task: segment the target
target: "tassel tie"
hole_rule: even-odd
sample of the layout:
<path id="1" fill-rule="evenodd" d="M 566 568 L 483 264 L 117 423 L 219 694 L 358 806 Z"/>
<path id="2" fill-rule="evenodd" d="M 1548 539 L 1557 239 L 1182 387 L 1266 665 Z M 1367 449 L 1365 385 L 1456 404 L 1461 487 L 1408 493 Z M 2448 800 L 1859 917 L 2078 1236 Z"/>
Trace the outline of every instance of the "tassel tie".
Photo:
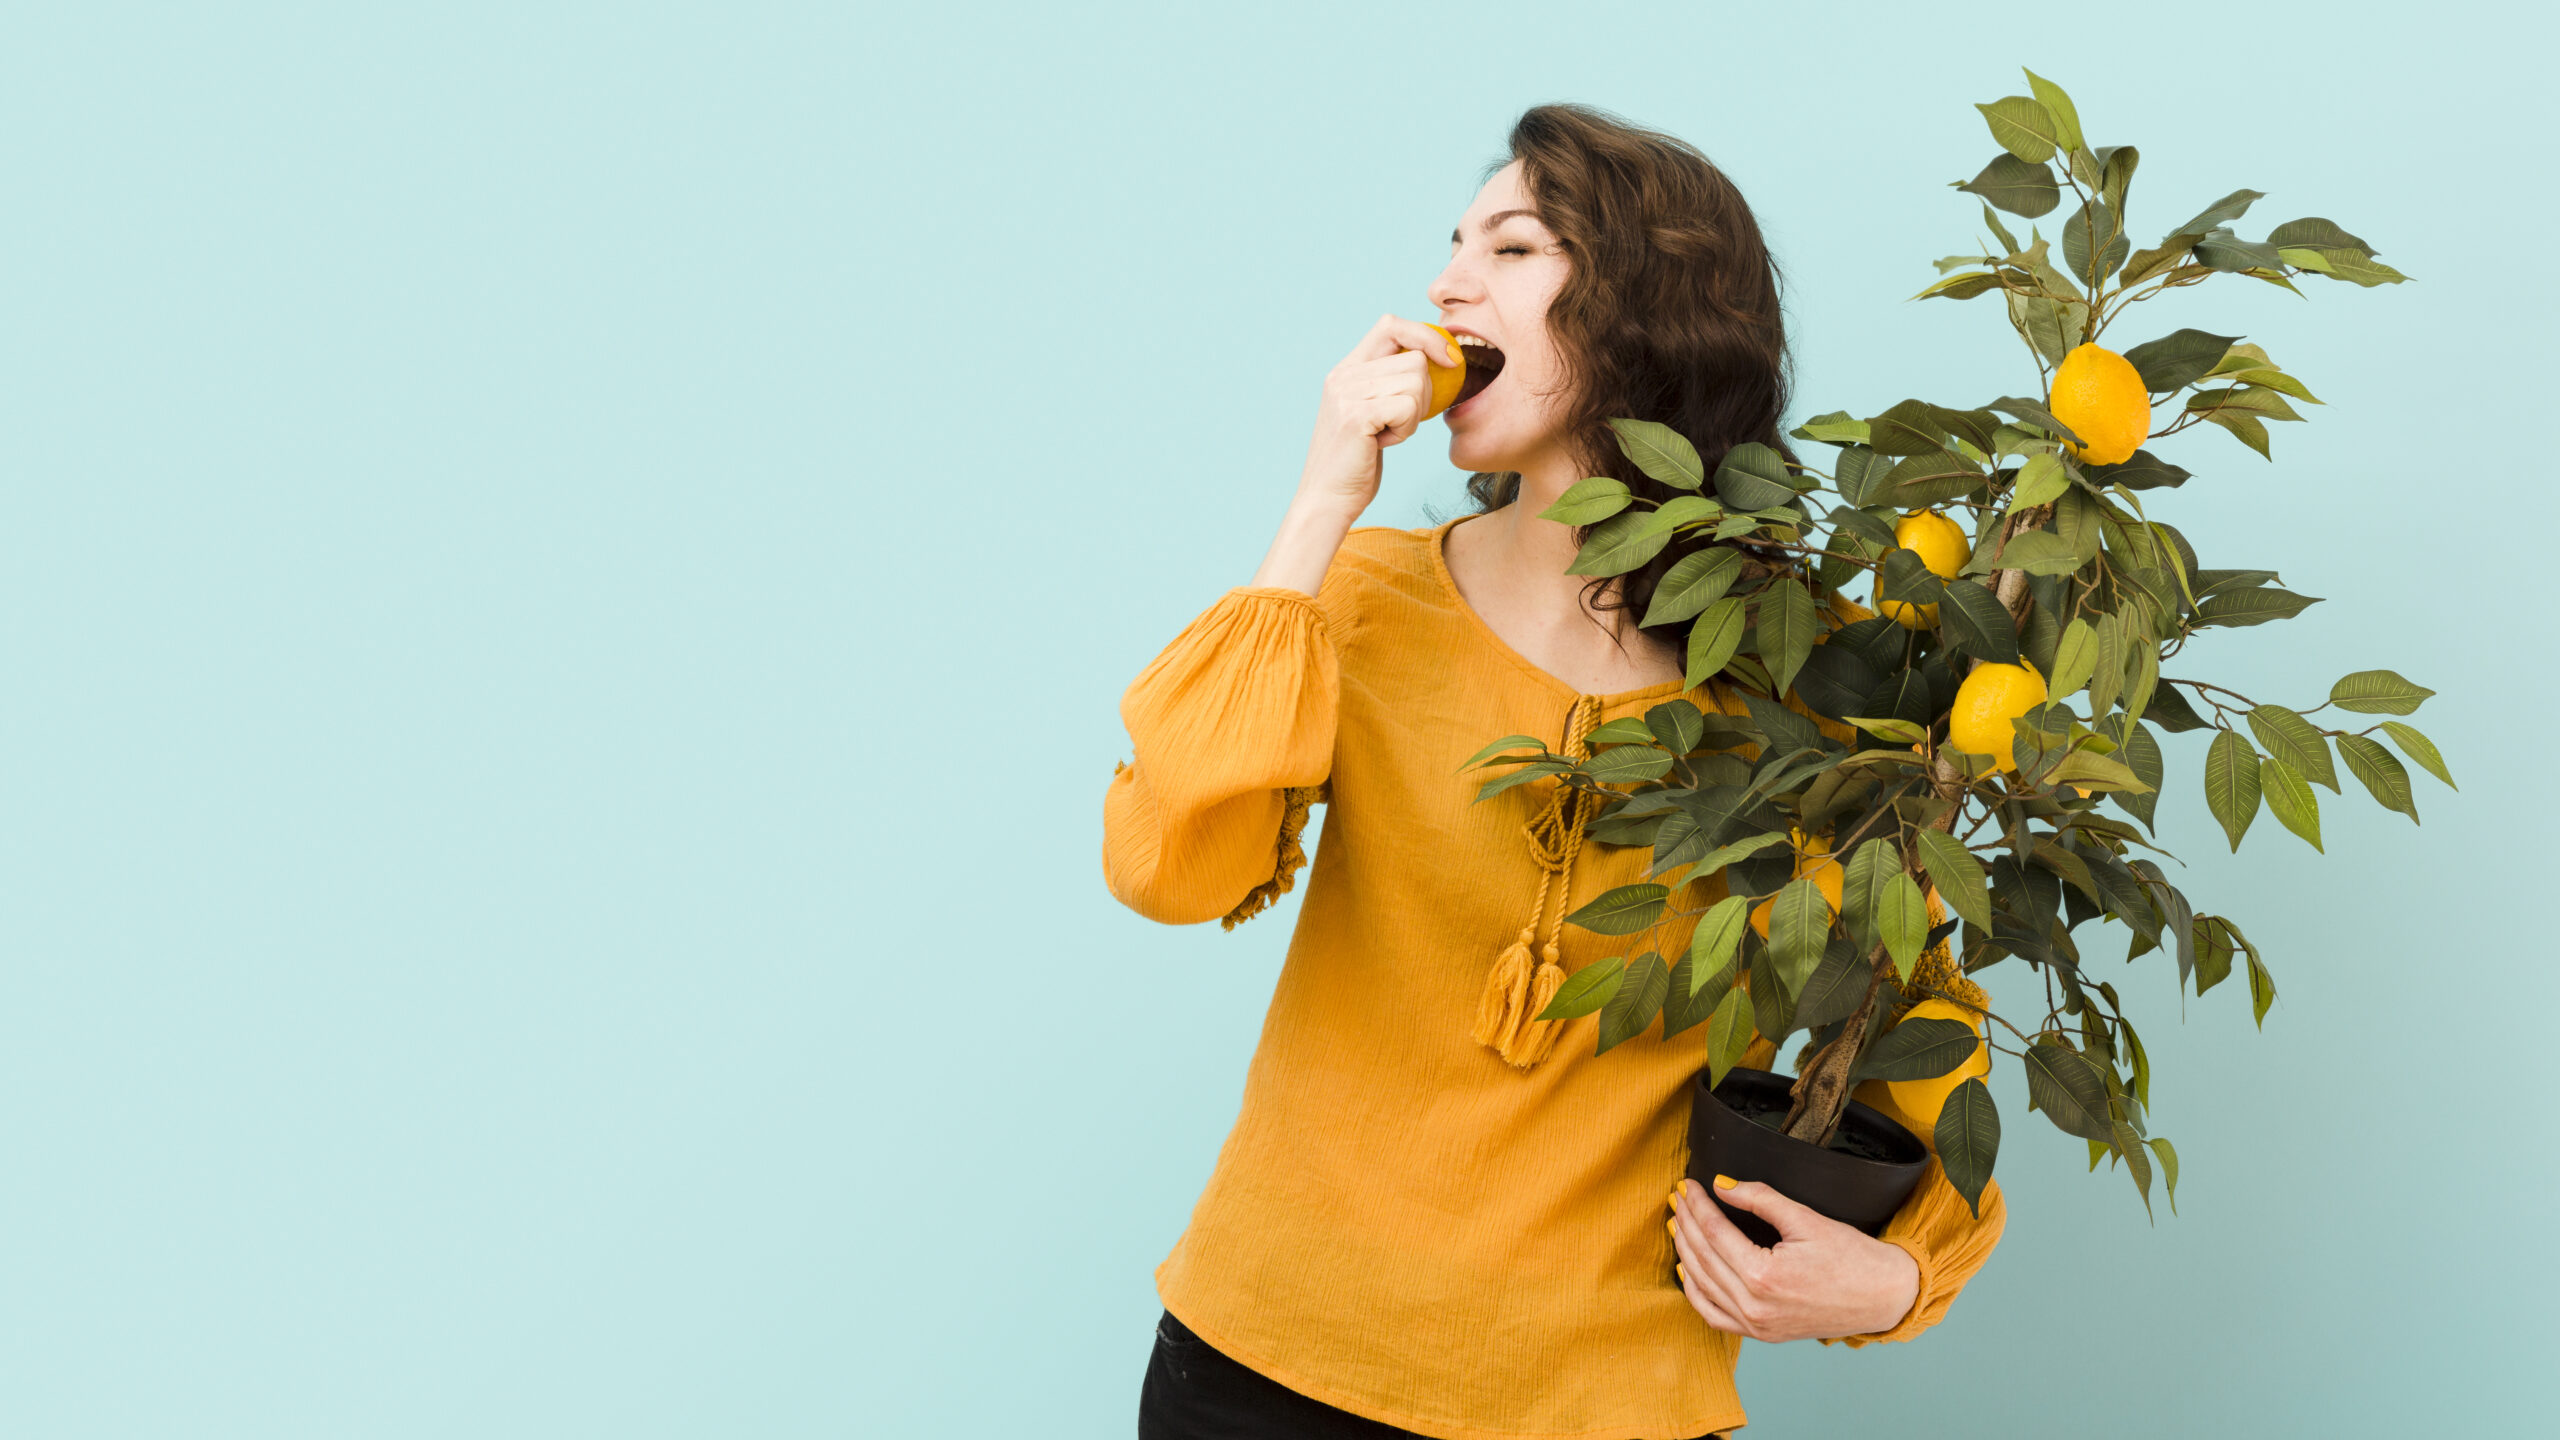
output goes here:
<path id="1" fill-rule="evenodd" d="M 1561 929 L 1570 904 L 1571 869 L 1581 844 L 1593 797 L 1557 781 L 1545 806 L 1524 823 L 1523 829 L 1541 874 L 1537 901 L 1528 923 L 1494 961 L 1480 1001 L 1472 1038 L 1496 1051 L 1504 1061 L 1525 1071 L 1547 1056 L 1565 1022 L 1535 1018 L 1552 1000 L 1566 977 L 1560 962 Z M 1561 754 L 1578 760 L 1588 754 L 1587 736 L 1597 727 L 1598 697 L 1578 696 L 1568 718 Z M 1552 920 L 1547 916 L 1550 891 L 1556 891 Z M 1543 923 L 1549 932 L 1541 947 L 1536 936 Z"/>

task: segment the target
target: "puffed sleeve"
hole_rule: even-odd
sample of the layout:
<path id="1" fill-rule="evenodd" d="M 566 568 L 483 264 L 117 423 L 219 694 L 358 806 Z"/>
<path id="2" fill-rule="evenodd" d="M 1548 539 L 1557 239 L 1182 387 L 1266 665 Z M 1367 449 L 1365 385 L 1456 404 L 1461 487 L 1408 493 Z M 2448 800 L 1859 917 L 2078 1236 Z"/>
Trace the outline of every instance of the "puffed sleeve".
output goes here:
<path id="1" fill-rule="evenodd" d="M 1107 887 L 1116 899 L 1141 915 L 1170 925 L 1219 919 L 1230 929 L 1291 889 L 1305 856 L 1299 842 L 1310 804 L 1326 800 L 1336 734 L 1340 690 L 1339 657 L 1317 598 L 1287 587 L 1233 587 L 1180 633 L 1128 686 L 1120 706 L 1135 758 L 1117 765 L 1106 795 L 1103 858 Z"/>

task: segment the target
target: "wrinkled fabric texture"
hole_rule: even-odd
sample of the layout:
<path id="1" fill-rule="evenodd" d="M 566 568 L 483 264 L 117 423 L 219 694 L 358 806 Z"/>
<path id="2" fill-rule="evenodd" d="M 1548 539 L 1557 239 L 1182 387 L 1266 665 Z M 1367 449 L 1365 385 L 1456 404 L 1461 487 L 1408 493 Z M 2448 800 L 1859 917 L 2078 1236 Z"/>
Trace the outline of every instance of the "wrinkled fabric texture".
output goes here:
<path id="1" fill-rule="evenodd" d="M 1561 751 L 1577 715 L 1600 725 L 1683 695 L 1704 708 L 1743 714 L 1738 695 L 1679 681 L 1585 697 L 1509 648 L 1459 597 L 1440 544 L 1462 517 L 1427 529 L 1354 528 L 1315 597 L 1283 587 L 1235 587 L 1189 624 L 1130 684 L 1120 704 L 1134 757 L 1116 768 L 1105 796 L 1104 874 L 1110 893 L 1137 913 L 1172 925 L 1245 919 L 1292 884 L 1304 853 L 1288 822 L 1319 796 L 1325 805 L 1315 858 L 1232 1130 L 1183 1233 L 1155 1273 L 1160 1298 L 1213 1348 L 1292 1391 L 1367 1419 L 1448 1440 L 1675 1440 L 1746 1423 L 1733 1381 L 1739 1338 L 1708 1326 L 1676 1286 L 1665 1198 L 1686 1167 L 1687 1085 L 1705 1063 L 1705 1025 L 1664 1040 L 1660 1026 L 1595 1057 L 1595 1016 L 1567 1022 L 1544 1056 L 1516 1065 L 1472 1034 L 1497 960 L 1541 907 L 1574 908 L 1645 875 L 1647 849 L 1585 843 L 1561 876 L 1544 867 L 1530 824 L 1556 787 L 1543 779 L 1476 801 L 1492 771 L 1461 772 L 1469 757 L 1498 737 L 1528 733 Z M 1883 1236 L 1918 1262 L 1920 1295 L 1897 1325 L 1844 1343 L 1907 1340 L 1938 1321 L 1996 1243 L 2006 1214 L 1996 1181 L 1975 1216 L 1935 1162 Z M 1556 939 L 1563 972 L 1646 947 L 1677 956 L 1687 931 L 1615 938 L 1568 925 Z M 1691 908 L 1722 898 L 1721 876 L 1679 896 Z"/>

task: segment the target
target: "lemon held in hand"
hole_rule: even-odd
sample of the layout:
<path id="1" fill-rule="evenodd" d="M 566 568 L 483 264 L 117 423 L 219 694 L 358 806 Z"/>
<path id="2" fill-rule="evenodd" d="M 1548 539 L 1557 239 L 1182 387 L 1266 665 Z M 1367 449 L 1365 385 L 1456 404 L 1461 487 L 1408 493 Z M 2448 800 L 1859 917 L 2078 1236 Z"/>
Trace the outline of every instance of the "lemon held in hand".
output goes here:
<path id="1" fill-rule="evenodd" d="M 2016 732 L 2011 722 L 2047 700 L 2047 685 L 2030 664 L 1985 663 L 1975 667 L 1959 686 L 1950 715 L 1948 742 L 1956 750 L 1992 757 L 1996 773 L 2015 769 L 2013 754 Z"/>
<path id="2" fill-rule="evenodd" d="M 1431 386 L 1431 398 L 1422 418 L 1427 420 L 1443 412 L 1456 402 L 1465 383 L 1467 371 L 1464 348 L 1446 328 L 1426 323 L 1428 327 L 1443 337 L 1452 360 L 1447 366 L 1432 362 L 1427 368 Z"/>
<path id="3" fill-rule="evenodd" d="M 2128 461 L 2148 436 L 2152 413 L 2147 387 L 2135 367 L 2120 354 L 2089 342 L 2070 351 L 2053 374 L 2048 403 L 2049 412 L 2086 442 L 2072 453 L 2089 464 L 2112 465 Z"/>
<path id="4" fill-rule="evenodd" d="M 1916 553 L 1930 573 L 1942 579 L 1954 578 L 1969 556 L 1970 546 L 1960 525 L 1939 512 L 1924 510 L 1908 513 L 1897 522 L 1894 533 L 1897 545 Z M 1876 610 L 1910 630 L 1928 629 L 1936 624 L 1937 606 L 1883 599 L 1880 579 Z"/>

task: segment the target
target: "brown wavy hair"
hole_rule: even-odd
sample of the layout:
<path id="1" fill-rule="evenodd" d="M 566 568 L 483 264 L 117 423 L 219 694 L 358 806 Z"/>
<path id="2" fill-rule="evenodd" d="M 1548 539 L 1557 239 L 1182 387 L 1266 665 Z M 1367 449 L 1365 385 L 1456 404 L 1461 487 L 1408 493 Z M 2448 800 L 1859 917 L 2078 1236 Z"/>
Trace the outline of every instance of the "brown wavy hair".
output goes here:
<path id="1" fill-rule="evenodd" d="M 1609 417 L 1657 420 L 1691 440 L 1711 477 L 1732 445 L 1755 440 L 1796 459 L 1778 430 L 1791 388 L 1776 264 L 1740 191 L 1702 152 L 1676 137 L 1635 126 L 1595 107 L 1546 103 L 1523 112 L 1508 135 L 1508 155 L 1487 168 L 1487 177 L 1515 159 L 1542 221 L 1558 238 L 1571 267 L 1546 316 L 1570 394 L 1564 436 L 1587 476 L 1610 476 L 1656 502 L 1684 493 L 1647 477 L 1622 453 Z M 1595 577 L 1584 592 L 1586 605 L 1643 614 L 1665 573 L 1681 559 L 1711 543 L 1683 535 L 1644 566 L 1621 577 L 1616 598 L 1606 595 L 1612 577 Z M 1509 471 L 1472 475 L 1466 489 L 1480 514 L 1515 500 L 1520 476 Z M 1646 631 L 1681 649 L 1686 623 Z"/>

